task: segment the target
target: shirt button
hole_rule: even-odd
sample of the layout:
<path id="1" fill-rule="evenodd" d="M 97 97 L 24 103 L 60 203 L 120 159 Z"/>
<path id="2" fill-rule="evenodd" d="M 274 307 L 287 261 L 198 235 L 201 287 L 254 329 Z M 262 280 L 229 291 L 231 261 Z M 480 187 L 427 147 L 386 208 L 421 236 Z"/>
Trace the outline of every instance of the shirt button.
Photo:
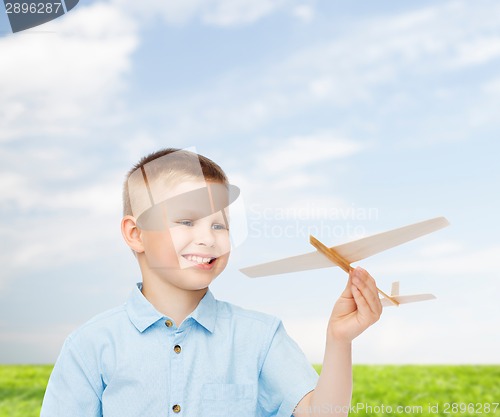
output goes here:
<path id="1" fill-rule="evenodd" d="M 181 352 L 181 347 L 179 345 L 175 345 L 174 348 L 174 352 L 178 354 Z"/>
<path id="2" fill-rule="evenodd" d="M 173 324 L 171 320 L 166 320 L 165 324 L 167 327 L 171 327 Z"/>
<path id="3" fill-rule="evenodd" d="M 178 413 L 182 410 L 181 409 L 180 405 L 176 404 L 172 407 L 172 410 L 175 412 L 173 413 Z"/>

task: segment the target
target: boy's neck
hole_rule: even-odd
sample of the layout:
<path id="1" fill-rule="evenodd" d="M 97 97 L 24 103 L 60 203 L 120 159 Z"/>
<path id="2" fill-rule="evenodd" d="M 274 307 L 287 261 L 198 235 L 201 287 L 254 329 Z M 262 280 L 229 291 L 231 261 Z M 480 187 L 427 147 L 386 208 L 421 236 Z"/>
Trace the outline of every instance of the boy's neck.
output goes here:
<path id="1" fill-rule="evenodd" d="M 149 280 L 143 277 L 142 293 L 147 300 L 160 312 L 173 320 L 178 328 L 186 317 L 194 311 L 208 290 L 208 288 L 197 290 L 186 290 L 153 280 Z"/>

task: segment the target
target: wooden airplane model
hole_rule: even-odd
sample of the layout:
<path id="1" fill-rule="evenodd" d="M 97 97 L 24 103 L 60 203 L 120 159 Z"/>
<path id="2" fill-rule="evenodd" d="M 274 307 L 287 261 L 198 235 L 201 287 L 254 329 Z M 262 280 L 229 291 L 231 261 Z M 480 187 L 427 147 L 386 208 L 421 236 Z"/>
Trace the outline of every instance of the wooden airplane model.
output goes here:
<path id="1" fill-rule="evenodd" d="M 352 268 L 350 264 L 380 252 L 433 232 L 449 225 L 447 219 L 443 217 L 436 218 L 395 229 L 329 248 L 314 237 L 310 235 L 310 243 L 315 247 L 317 251 L 273 261 L 240 269 L 243 273 L 251 278 L 330 267 L 335 265 L 341 267 L 347 274 Z M 391 296 L 376 288 L 382 296 L 382 305 L 386 306 L 435 299 L 433 294 L 399 295 L 399 282 L 393 282 Z"/>

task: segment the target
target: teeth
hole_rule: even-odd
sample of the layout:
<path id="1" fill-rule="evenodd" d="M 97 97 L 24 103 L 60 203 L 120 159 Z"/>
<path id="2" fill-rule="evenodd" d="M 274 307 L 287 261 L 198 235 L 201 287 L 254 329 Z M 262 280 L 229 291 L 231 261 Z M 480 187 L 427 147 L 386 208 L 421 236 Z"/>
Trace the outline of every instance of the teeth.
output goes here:
<path id="1" fill-rule="evenodd" d="M 188 260 L 193 262 L 202 263 L 209 263 L 212 259 L 216 259 L 215 258 L 207 257 L 208 258 L 198 256 L 190 255 L 185 255 L 184 257 Z"/>

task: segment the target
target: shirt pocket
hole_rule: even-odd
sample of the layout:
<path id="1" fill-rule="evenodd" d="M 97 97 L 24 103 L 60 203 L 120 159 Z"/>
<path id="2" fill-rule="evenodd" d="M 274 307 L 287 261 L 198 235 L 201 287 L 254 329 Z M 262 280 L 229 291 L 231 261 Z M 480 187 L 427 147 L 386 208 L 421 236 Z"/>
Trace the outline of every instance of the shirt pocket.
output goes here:
<path id="1" fill-rule="evenodd" d="M 201 408 L 203 412 L 203 417 L 255 417 L 256 413 L 256 390 L 254 385 L 250 384 L 204 384 L 202 388 L 202 404 Z"/>

